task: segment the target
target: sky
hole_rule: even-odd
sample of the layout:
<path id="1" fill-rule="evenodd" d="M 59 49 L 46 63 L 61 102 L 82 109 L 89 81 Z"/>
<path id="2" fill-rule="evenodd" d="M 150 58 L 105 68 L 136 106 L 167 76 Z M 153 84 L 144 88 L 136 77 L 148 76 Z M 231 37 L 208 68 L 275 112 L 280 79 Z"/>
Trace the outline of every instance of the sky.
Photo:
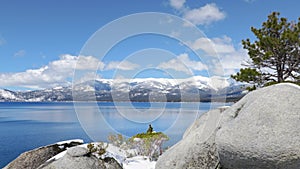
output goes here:
<path id="1" fill-rule="evenodd" d="M 244 62 L 249 59 L 247 52 L 242 48 L 241 40 L 248 38 L 256 40 L 249 28 L 253 26 L 259 28 L 271 12 L 277 11 L 290 20 L 296 20 L 300 15 L 299 11 L 300 1 L 296 0 L 226 0 L 217 0 L 213 1 L 201 0 L 92 0 L 85 1 L 81 0 L 76 1 L 68 0 L 29 0 L 25 1 L 13 0 L 0 0 L 0 88 L 15 90 L 29 90 L 71 85 L 75 77 L 81 81 L 99 78 L 108 79 L 129 78 L 185 78 L 193 76 L 222 76 L 227 77 L 239 70 Z M 118 34 L 129 30 L 146 29 L 154 32 L 160 24 L 168 28 L 169 33 L 163 34 L 147 33 L 137 34 L 121 39 L 116 39 L 106 53 L 100 53 L 101 49 L 108 45 Z M 194 36 L 188 31 L 196 29 L 202 33 Z M 103 34 L 102 28 L 108 28 L 111 33 Z M 145 13 L 154 18 L 153 22 L 142 14 Z M 155 17 L 157 12 L 161 17 Z M 132 21 L 126 21 L 129 17 Z M 138 15 L 139 19 L 134 18 Z M 167 19 L 163 19 L 165 15 Z"/>

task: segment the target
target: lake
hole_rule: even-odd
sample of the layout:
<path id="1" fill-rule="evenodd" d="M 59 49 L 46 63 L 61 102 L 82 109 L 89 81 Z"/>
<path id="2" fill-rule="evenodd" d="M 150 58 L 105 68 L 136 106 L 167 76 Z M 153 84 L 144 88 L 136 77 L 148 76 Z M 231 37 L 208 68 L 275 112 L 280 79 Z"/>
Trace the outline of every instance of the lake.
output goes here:
<path id="1" fill-rule="evenodd" d="M 152 125 L 155 131 L 162 131 L 168 135 L 171 139 L 164 146 L 171 146 L 180 140 L 187 127 L 202 113 L 214 108 L 226 105 L 231 105 L 231 103 L 147 103 L 141 102 L 137 103 L 123 102 L 114 103 L 110 102 L 95 102 L 83 103 L 79 102 L 73 103 L 60 102 L 50 103 L 27 103 L 1 102 L 0 107 L 0 169 L 15 158 L 21 153 L 38 147 L 64 140 L 73 139 L 77 138 L 82 139 L 86 142 L 95 141 L 107 141 L 107 135 L 119 133 L 129 137 L 141 132 L 146 132 L 149 124 Z"/>

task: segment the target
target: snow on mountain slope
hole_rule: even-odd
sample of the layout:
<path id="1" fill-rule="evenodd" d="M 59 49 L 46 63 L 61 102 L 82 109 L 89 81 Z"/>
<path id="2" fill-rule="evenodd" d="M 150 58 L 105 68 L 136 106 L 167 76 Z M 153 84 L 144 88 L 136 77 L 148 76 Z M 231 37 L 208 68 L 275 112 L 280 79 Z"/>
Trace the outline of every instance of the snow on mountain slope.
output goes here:
<path id="1" fill-rule="evenodd" d="M 196 87 L 200 89 L 205 88 L 214 88 L 214 83 L 216 80 L 212 81 L 210 78 L 199 76 L 189 78 L 185 79 L 177 79 L 157 78 L 147 78 L 127 79 L 114 79 L 110 81 L 111 84 L 117 88 L 121 86 L 124 88 L 125 86 L 128 87 L 128 86 L 135 87 L 151 88 L 160 89 L 173 88 L 177 86 L 184 85 L 192 86 Z M 97 79 L 97 81 L 102 82 L 103 80 L 101 79 Z M 108 80 L 106 79 L 105 79 L 106 82 Z"/>
<path id="2" fill-rule="evenodd" d="M 217 91 L 217 90 L 225 88 L 230 86 L 230 82 L 229 84 L 228 79 L 226 79 L 214 76 L 214 77 L 209 78 L 208 83 L 209 86 L 213 89 Z"/>
<path id="3" fill-rule="evenodd" d="M 230 78 L 194 76 L 186 79 L 175 79 L 153 78 L 122 79 L 100 79 L 92 80 L 66 87 L 57 87 L 50 89 L 32 91 L 22 92 L 14 92 L 7 90 L 0 90 L 0 101 L 71 101 L 74 99 L 77 101 L 95 101 L 95 97 L 99 101 L 128 101 L 129 98 L 132 101 L 163 101 L 162 98 L 167 98 L 168 101 L 182 101 L 182 92 L 188 100 L 183 101 L 196 101 L 200 98 L 208 101 L 212 95 L 219 95 L 223 97 L 227 95 L 234 98 L 245 94 L 244 91 L 244 84 L 237 82 Z"/>
<path id="4" fill-rule="evenodd" d="M 16 97 L 14 93 L 11 91 L 3 89 L 0 89 L 0 101 L 2 97 L 3 100 L 20 100 L 20 99 Z"/>

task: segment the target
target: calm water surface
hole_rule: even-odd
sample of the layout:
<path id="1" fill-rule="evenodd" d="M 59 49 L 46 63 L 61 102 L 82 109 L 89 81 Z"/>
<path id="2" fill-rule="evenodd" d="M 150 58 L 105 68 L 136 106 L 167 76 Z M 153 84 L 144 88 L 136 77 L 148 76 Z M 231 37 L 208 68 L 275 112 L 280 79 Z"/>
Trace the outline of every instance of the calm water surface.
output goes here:
<path id="1" fill-rule="evenodd" d="M 180 140 L 185 130 L 197 117 L 207 110 L 225 105 L 224 103 L 146 103 L 99 103 L 75 103 L 75 107 L 73 103 L 0 103 L 0 169 L 15 158 L 22 152 L 41 146 L 64 140 L 79 138 L 86 142 L 93 141 L 106 141 L 108 135 L 112 133 L 120 133 L 129 137 L 139 132 L 145 132 L 150 122 L 156 131 L 163 131 L 170 137 L 170 141 L 166 142 L 166 146 L 171 146 Z M 226 105 L 231 105 L 229 102 Z"/>

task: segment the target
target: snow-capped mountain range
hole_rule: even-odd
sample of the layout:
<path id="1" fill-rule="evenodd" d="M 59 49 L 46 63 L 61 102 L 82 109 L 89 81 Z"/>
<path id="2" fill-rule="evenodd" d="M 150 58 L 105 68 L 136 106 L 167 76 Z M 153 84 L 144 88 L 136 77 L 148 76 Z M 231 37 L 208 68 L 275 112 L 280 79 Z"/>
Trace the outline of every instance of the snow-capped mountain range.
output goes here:
<path id="1" fill-rule="evenodd" d="M 246 94 L 245 89 L 247 85 L 242 83 L 237 82 L 230 78 L 212 77 L 211 78 L 199 76 L 195 76 L 187 79 L 173 79 L 155 78 L 133 79 L 99 79 L 84 82 L 65 87 L 57 87 L 43 90 L 25 91 L 12 91 L 4 89 L 0 89 L 0 101 L 35 102 L 73 101 L 135 101 L 139 102 L 156 101 L 170 101 L 174 102 L 185 101 L 234 101 L 239 99 Z"/>

